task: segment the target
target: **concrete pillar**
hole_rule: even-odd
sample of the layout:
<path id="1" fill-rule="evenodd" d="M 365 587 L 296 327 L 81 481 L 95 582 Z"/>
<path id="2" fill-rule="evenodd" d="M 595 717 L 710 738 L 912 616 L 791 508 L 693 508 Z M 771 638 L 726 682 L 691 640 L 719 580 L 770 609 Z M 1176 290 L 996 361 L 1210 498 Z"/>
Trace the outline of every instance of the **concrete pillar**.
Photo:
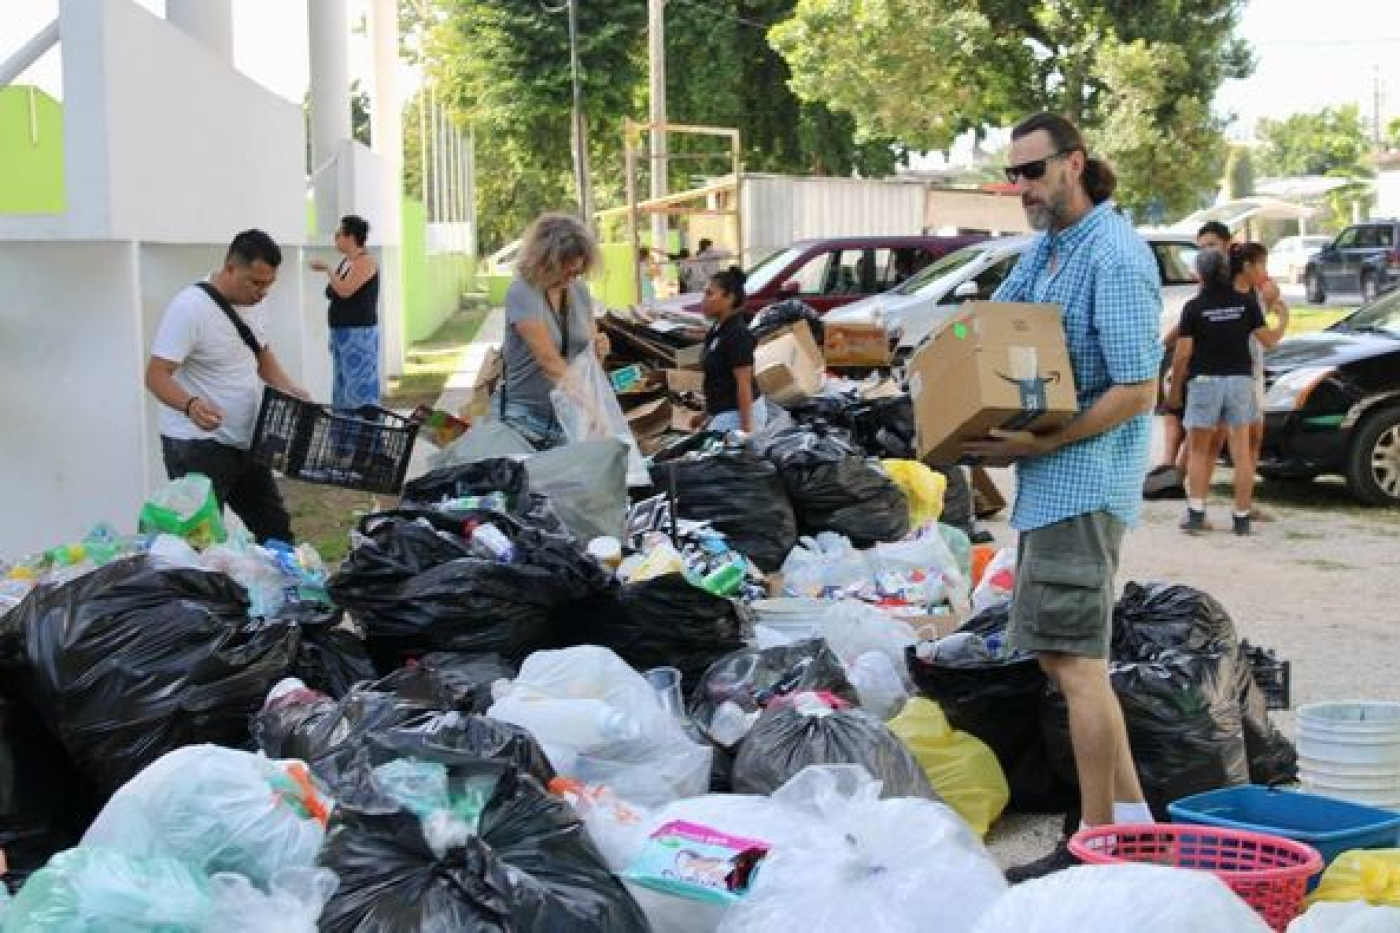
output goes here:
<path id="1" fill-rule="evenodd" d="M 312 175 L 316 201 L 317 233 L 322 239 L 330 236 L 339 220 L 340 209 L 333 161 L 342 141 L 350 138 L 352 133 L 349 72 L 349 20 L 346 0 L 307 0 L 310 62 L 310 100 Z"/>
<path id="2" fill-rule="evenodd" d="M 212 50 L 225 62 L 231 65 L 233 61 L 233 31 L 232 0 L 166 0 L 166 19 Z"/>
<path id="3" fill-rule="evenodd" d="M 401 170 L 403 154 L 403 138 L 402 103 L 398 86 L 399 66 L 399 26 L 396 0 L 371 0 L 369 29 L 373 56 L 373 72 L 371 106 L 371 134 L 373 150 L 397 169 Z"/>

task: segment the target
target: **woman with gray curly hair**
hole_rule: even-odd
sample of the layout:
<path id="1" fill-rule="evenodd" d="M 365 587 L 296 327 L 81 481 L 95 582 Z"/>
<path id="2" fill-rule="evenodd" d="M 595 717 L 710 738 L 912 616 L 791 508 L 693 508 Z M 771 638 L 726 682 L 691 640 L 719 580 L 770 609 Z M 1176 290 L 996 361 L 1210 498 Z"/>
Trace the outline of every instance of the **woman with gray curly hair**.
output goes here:
<path id="1" fill-rule="evenodd" d="M 593 236 L 577 218 L 563 213 L 546 213 L 537 218 L 525 232 L 515 276 L 505 297 L 506 325 L 503 344 L 503 378 L 493 406 L 497 418 L 514 429 L 539 450 L 558 446 L 564 438 L 550 399 L 550 391 L 564 378 L 571 360 L 592 347 L 602 360 L 608 352 L 607 337 L 596 331 L 591 298 L 581 279 L 597 266 L 601 258 Z"/>

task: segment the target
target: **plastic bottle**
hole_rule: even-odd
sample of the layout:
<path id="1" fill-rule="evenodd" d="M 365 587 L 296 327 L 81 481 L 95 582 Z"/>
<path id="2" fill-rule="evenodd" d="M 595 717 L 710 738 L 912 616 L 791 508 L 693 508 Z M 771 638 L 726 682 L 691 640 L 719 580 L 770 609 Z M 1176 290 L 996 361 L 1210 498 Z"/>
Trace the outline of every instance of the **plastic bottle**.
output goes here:
<path id="1" fill-rule="evenodd" d="M 574 749 L 586 749 L 612 742 L 633 740 L 640 735 L 640 727 L 635 721 L 601 700 L 591 699 L 572 699 L 566 700 L 546 699 L 530 700 L 507 697 L 493 705 L 489 712 L 491 718 L 511 723 L 526 729 L 544 744 L 565 746 Z"/>
<path id="2" fill-rule="evenodd" d="M 701 580 L 700 586 L 707 592 L 718 597 L 727 597 L 738 591 L 742 586 L 745 579 L 745 572 L 743 567 L 737 563 L 727 563 L 705 575 Z"/>
<path id="3" fill-rule="evenodd" d="M 708 730 L 715 742 L 723 746 L 733 746 L 746 737 L 757 717 L 757 712 L 747 714 L 744 709 L 733 701 L 725 701 L 714 712 Z"/>
<path id="4" fill-rule="evenodd" d="M 482 547 L 497 560 L 508 563 L 514 560 L 515 554 L 514 545 L 506 535 L 493 525 L 489 523 L 484 523 L 475 526 L 471 531 L 470 540 Z"/>

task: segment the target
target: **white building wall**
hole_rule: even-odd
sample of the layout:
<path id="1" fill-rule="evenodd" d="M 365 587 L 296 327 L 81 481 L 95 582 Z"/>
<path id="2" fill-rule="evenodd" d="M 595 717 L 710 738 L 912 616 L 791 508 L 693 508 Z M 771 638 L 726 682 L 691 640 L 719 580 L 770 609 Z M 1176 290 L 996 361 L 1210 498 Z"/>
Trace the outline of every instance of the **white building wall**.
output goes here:
<path id="1" fill-rule="evenodd" d="M 1374 216 L 1381 217 L 1400 217 L 1400 169 L 1387 169 L 1378 172 L 1375 183 L 1376 201 Z"/>
<path id="2" fill-rule="evenodd" d="M 144 423 L 145 397 L 138 378 L 145 360 L 137 314 L 136 254 L 130 244 L 11 242 L 0 249 L 0 282 L 6 283 L 6 296 L 0 303 L 0 396 L 6 399 L 0 461 L 0 554 L 11 556 L 81 538 L 97 520 L 107 519 L 120 529 L 133 529 L 151 466 Z"/>
<path id="3" fill-rule="evenodd" d="M 923 231 L 924 191 L 920 185 L 876 180 L 757 175 L 745 175 L 743 198 L 745 257 L 751 263 L 800 239 L 839 236 L 872 235 L 917 235 Z"/>

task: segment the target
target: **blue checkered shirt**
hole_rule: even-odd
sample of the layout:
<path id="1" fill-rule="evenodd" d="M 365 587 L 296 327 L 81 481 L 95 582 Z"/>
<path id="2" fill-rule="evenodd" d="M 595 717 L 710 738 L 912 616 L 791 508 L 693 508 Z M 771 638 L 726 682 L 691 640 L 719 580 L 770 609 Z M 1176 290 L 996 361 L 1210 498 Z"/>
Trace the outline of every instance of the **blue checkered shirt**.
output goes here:
<path id="1" fill-rule="evenodd" d="M 1148 382 L 1156 379 L 1162 352 L 1157 330 L 1161 309 L 1161 277 L 1152 251 L 1110 201 L 1105 201 L 1067 230 L 1047 233 L 1039 237 L 996 292 L 994 300 L 1056 303 L 1062 307 L 1067 348 L 1075 376 L 1080 412 L 1087 411 L 1112 385 Z M 1106 511 L 1132 526 L 1138 520 L 1149 452 L 1150 418 L 1142 414 L 1098 436 L 1073 443 L 1044 456 L 1024 459 L 1017 463 L 1017 494 L 1010 525 L 1019 531 L 1031 530 L 1091 512 Z M 1058 256 L 1058 268 L 1051 269 L 1051 256 Z"/>

